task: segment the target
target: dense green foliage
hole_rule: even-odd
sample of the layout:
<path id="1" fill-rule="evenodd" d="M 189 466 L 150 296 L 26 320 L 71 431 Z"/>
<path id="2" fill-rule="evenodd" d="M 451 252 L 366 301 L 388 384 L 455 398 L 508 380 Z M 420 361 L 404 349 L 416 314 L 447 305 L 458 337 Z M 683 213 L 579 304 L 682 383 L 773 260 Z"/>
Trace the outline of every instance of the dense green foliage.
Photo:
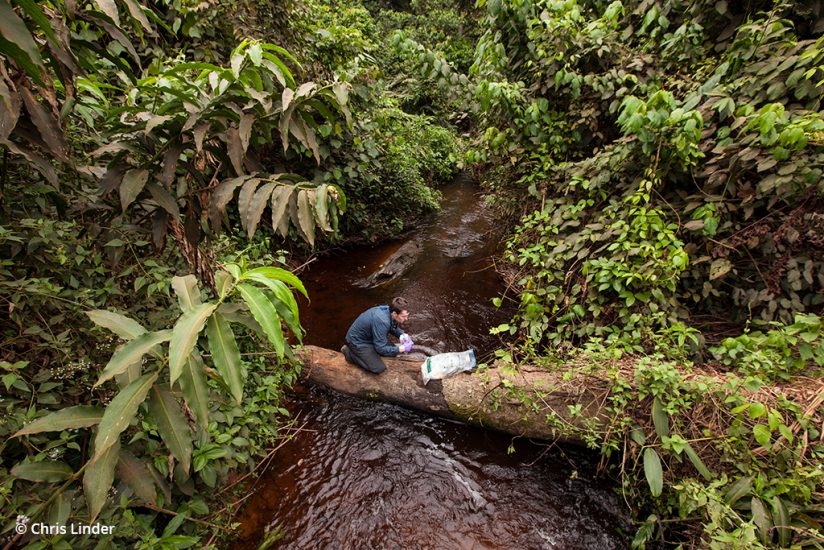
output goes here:
<path id="1" fill-rule="evenodd" d="M 281 393 L 297 376 L 287 336 L 300 343 L 302 332 L 293 291 L 306 292 L 288 268 L 292 256 L 340 244 L 397 237 L 439 204 L 438 188 L 461 165 L 476 173 L 511 229 L 503 254 L 507 291 L 499 300 L 517 309 L 512 322 L 495 328 L 507 346 L 497 354 L 505 363 L 574 364 L 568 375 L 606 380 L 609 423 L 578 434 L 609 459 L 619 454 L 621 487 L 639 521 L 635 548 L 654 540 L 697 547 L 822 546 L 821 389 L 824 286 L 824 220 L 822 216 L 824 8 L 820 2 L 673 0 L 479 0 L 475 6 L 438 0 L 254 2 L 0 0 L 0 197 L 0 300 L 9 317 L 0 319 L 2 532 L 9 535 L 16 515 L 116 524 L 115 545 L 182 547 L 207 543 L 203 532 L 224 533 L 236 506 L 217 510 L 208 493 L 267 454 L 282 435 Z M 54 547 L 91 547 L 98 541 L 57 536 L 47 539 Z"/>

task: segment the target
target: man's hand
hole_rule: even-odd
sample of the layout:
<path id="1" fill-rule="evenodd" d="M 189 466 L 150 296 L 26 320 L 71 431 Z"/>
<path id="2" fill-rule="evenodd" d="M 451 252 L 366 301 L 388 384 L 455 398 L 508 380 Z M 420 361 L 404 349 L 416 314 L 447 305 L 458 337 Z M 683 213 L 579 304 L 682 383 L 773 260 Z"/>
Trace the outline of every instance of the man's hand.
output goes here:
<path id="1" fill-rule="evenodd" d="M 400 352 L 405 353 L 409 353 L 413 347 L 413 343 L 410 337 L 409 339 L 402 343 L 399 347 Z"/>

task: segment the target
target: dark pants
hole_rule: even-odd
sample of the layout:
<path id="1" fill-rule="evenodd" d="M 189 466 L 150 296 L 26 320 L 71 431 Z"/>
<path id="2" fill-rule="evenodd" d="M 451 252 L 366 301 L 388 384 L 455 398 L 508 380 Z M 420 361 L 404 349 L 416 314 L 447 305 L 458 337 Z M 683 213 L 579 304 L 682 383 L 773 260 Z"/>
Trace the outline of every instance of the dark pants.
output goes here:
<path id="1" fill-rule="evenodd" d="M 371 373 L 378 374 L 384 371 L 386 367 L 380 356 L 372 346 L 356 347 L 348 343 L 344 350 L 344 355 L 349 362 L 354 364 Z"/>

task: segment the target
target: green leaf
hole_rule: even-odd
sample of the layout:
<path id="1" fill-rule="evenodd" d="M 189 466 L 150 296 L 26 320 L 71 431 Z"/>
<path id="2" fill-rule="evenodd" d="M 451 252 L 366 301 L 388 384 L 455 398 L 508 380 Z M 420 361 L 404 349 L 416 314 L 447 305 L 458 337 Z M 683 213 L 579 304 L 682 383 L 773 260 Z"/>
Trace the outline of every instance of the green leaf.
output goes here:
<path id="1" fill-rule="evenodd" d="M 324 231 L 331 232 L 332 228 L 329 223 L 328 204 L 329 198 L 328 187 L 325 183 L 316 187 L 316 196 L 315 213 L 318 224 Z"/>
<path id="2" fill-rule="evenodd" d="M 769 449 L 771 441 L 771 430 L 767 425 L 759 424 L 753 427 L 753 434 L 757 442 L 762 446 Z"/>
<path id="3" fill-rule="evenodd" d="M 117 313 L 104 310 L 92 310 L 86 312 L 87 316 L 97 325 L 109 330 L 125 340 L 131 340 L 142 334 L 148 332 L 142 325 L 130 318 Z"/>
<path id="4" fill-rule="evenodd" d="M 94 388 L 118 374 L 125 372 L 130 366 L 139 361 L 157 345 L 167 341 L 172 337 L 172 332 L 168 330 L 164 330 L 156 332 L 148 332 L 140 335 L 123 345 L 119 350 L 115 352 L 95 383 Z"/>
<path id="5" fill-rule="evenodd" d="M 657 435 L 662 438 L 669 435 L 669 420 L 668 415 L 665 411 L 658 397 L 655 397 L 652 404 L 652 415 L 653 421 Z"/>
<path id="6" fill-rule="evenodd" d="M 143 10 L 142 6 L 133 0 L 123 0 L 132 17 L 137 20 L 149 35 L 154 35 L 155 33 L 154 29 L 148 20 Z"/>
<path id="7" fill-rule="evenodd" d="M 151 389 L 148 405 L 149 411 L 156 421 L 159 433 L 171 453 L 179 462 L 185 473 L 189 473 L 191 462 L 192 448 L 192 435 L 186 418 L 176 400 L 169 391 L 168 386 L 156 384 Z"/>
<path id="8" fill-rule="evenodd" d="M 725 496 L 725 502 L 731 507 L 735 506 L 738 500 L 749 495 L 752 489 L 752 485 L 753 479 L 750 477 L 742 477 L 735 481 L 728 489 Z"/>
<path id="9" fill-rule="evenodd" d="M 0 33 L 7 43 L 0 45 L 5 53 L 10 57 L 38 83 L 42 84 L 42 76 L 43 64 L 39 49 L 33 37 L 24 22 L 13 9 L 8 0 L 0 0 Z"/>
<path id="10" fill-rule="evenodd" d="M 208 319 L 206 330 L 210 350 L 216 367 L 238 405 L 241 403 L 244 385 L 241 358 L 233 333 L 229 324 L 218 312 Z"/>
<path id="11" fill-rule="evenodd" d="M 184 365 L 194 348 L 199 334 L 209 317 L 217 307 L 218 304 L 205 303 L 194 307 L 191 311 L 184 313 L 177 321 L 174 328 L 170 343 L 169 355 L 170 383 L 174 383 L 179 377 Z"/>
<path id="12" fill-rule="evenodd" d="M 660 459 L 656 451 L 653 448 L 649 447 L 645 449 L 643 460 L 645 476 L 649 484 L 652 496 L 656 497 L 661 495 L 663 488 L 663 472 Z"/>
<path id="13" fill-rule="evenodd" d="M 33 0 L 14 0 L 17 5 L 33 20 L 52 42 L 58 43 L 58 39 L 51 27 L 51 23 L 46 17 Z"/>
<path id="14" fill-rule="evenodd" d="M 119 27 L 121 23 L 120 22 L 118 10 L 114 0 L 94 0 L 102 12 L 109 16 L 115 24 Z"/>
<path id="15" fill-rule="evenodd" d="M 191 311 L 197 306 L 201 305 L 200 290 L 196 277 L 191 274 L 184 276 L 177 276 L 172 278 L 171 285 L 178 299 L 181 311 L 185 313 Z"/>
<path id="16" fill-rule="evenodd" d="M 37 419 L 25 426 L 13 435 L 16 437 L 31 434 L 38 433 L 90 427 L 98 424 L 102 418 L 103 414 L 103 409 L 96 406 L 88 406 L 80 405 L 69 407 L 59 410 Z"/>
<path id="17" fill-rule="evenodd" d="M 66 463 L 58 461 L 42 461 L 31 463 L 23 463 L 15 465 L 11 470 L 11 474 L 17 478 L 35 482 L 56 482 L 65 480 L 71 477 L 74 472 Z"/>
<path id="18" fill-rule="evenodd" d="M 256 230 L 263 212 L 269 201 L 270 195 L 277 184 L 272 182 L 263 186 L 255 192 L 250 202 L 246 211 L 247 218 L 245 223 L 247 232 L 247 238 L 252 239 Z"/>
<path id="19" fill-rule="evenodd" d="M 295 188 L 293 185 L 278 185 L 271 194 L 271 202 L 272 222 L 273 230 L 277 230 L 280 235 L 284 238 L 288 236 L 289 216 L 287 209 L 291 195 Z"/>
<path id="20" fill-rule="evenodd" d="M 789 512 L 784 502 L 777 494 L 772 500 L 772 509 L 774 522 L 779 538 L 779 545 L 782 547 L 789 547 L 792 541 L 792 535 L 791 520 Z"/>
<path id="21" fill-rule="evenodd" d="M 770 536 L 770 532 L 773 525 L 768 512 L 764 504 L 760 498 L 753 496 L 751 500 L 751 506 L 753 521 L 758 528 L 762 543 L 766 546 Z"/>
<path id="22" fill-rule="evenodd" d="M 66 490 L 56 497 L 49 509 L 48 518 L 48 522 L 53 525 L 66 525 L 71 514 L 72 510 L 72 503 L 75 493 L 73 490 Z"/>
<path id="23" fill-rule="evenodd" d="M 95 454 L 93 460 L 97 460 L 119 439 L 120 435 L 128 426 L 135 415 L 140 404 L 144 401 L 149 390 L 158 377 L 158 372 L 152 372 L 144 375 L 121 390 L 107 406 L 98 428 L 95 444 Z"/>
<path id="24" fill-rule="evenodd" d="M 155 483 L 145 463 L 139 460 L 127 451 L 121 451 L 117 466 L 118 477 L 124 481 L 134 492 L 136 496 L 144 501 L 156 505 L 157 503 L 157 497 L 155 489 Z"/>
<path id="25" fill-rule="evenodd" d="M 94 521 L 105 504 L 114 479 L 115 468 L 120 456 L 121 445 L 118 438 L 99 458 L 91 460 L 84 473 L 83 482 L 84 493 L 89 510 L 90 521 Z"/>
<path id="26" fill-rule="evenodd" d="M 255 319 L 261 326 L 270 342 L 274 347 L 279 358 L 283 357 L 285 345 L 280 325 L 280 320 L 275 308 L 263 292 L 251 285 L 240 283 L 237 287 Z"/>
<path id="27" fill-rule="evenodd" d="M 207 384 L 203 362 L 199 354 L 195 352 L 187 359 L 178 382 L 186 402 L 189 407 L 193 412 L 198 421 L 198 423 L 204 430 L 207 428 L 209 419 L 209 389 Z"/>
<path id="28" fill-rule="evenodd" d="M 712 474 L 689 443 L 686 443 L 684 451 L 698 472 L 708 481 L 712 480 L 713 478 Z"/>
<path id="29" fill-rule="evenodd" d="M 315 231 L 315 225 L 313 217 L 312 206 L 314 195 L 314 190 L 303 189 L 299 191 L 297 198 L 298 216 L 298 224 L 307 242 L 314 247 Z"/>
<path id="30" fill-rule="evenodd" d="M 146 185 L 149 175 L 148 170 L 142 168 L 126 171 L 119 189 L 122 212 L 125 212 L 128 207 L 137 197 Z"/>

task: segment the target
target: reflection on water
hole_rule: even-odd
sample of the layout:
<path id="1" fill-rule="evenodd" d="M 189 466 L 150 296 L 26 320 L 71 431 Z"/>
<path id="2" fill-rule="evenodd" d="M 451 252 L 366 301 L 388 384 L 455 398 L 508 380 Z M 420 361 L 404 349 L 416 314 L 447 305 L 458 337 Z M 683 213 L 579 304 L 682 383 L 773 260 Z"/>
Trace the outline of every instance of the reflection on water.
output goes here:
<path id="1" fill-rule="evenodd" d="M 570 449 L 571 457 L 522 440 L 514 441 L 515 453 L 507 454 L 512 438 L 389 405 L 349 398 L 313 388 L 294 400 L 289 407 L 306 428 L 278 452 L 256 494 L 248 501 L 242 517 L 242 538 L 235 548 L 256 548 L 270 530 L 280 529 L 284 535 L 277 548 L 400 548 L 439 549 L 509 548 L 608 549 L 628 546 L 619 529 L 628 530 L 625 512 L 609 487 L 595 481 L 588 457 Z M 410 300 L 410 320 L 406 327 L 417 343 L 451 352 L 472 346 L 486 354 L 498 344 L 487 329 L 509 319 L 510 313 L 497 310 L 490 301 L 502 288 L 489 260 L 497 244 L 489 236 L 493 221 L 492 214 L 483 207 L 471 182 L 459 181 L 445 188 L 443 209 L 413 236 L 423 245 L 420 259 L 403 277 L 374 289 L 354 288 L 352 284 L 377 269 L 402 243 L 362 249 L 319 260 L 302 277 L 313 301 L 301 305 L 302 324 L 307 330 L 306 343 L 339 349 L 349 324 L 362 310 L 400 295 Z"/>

